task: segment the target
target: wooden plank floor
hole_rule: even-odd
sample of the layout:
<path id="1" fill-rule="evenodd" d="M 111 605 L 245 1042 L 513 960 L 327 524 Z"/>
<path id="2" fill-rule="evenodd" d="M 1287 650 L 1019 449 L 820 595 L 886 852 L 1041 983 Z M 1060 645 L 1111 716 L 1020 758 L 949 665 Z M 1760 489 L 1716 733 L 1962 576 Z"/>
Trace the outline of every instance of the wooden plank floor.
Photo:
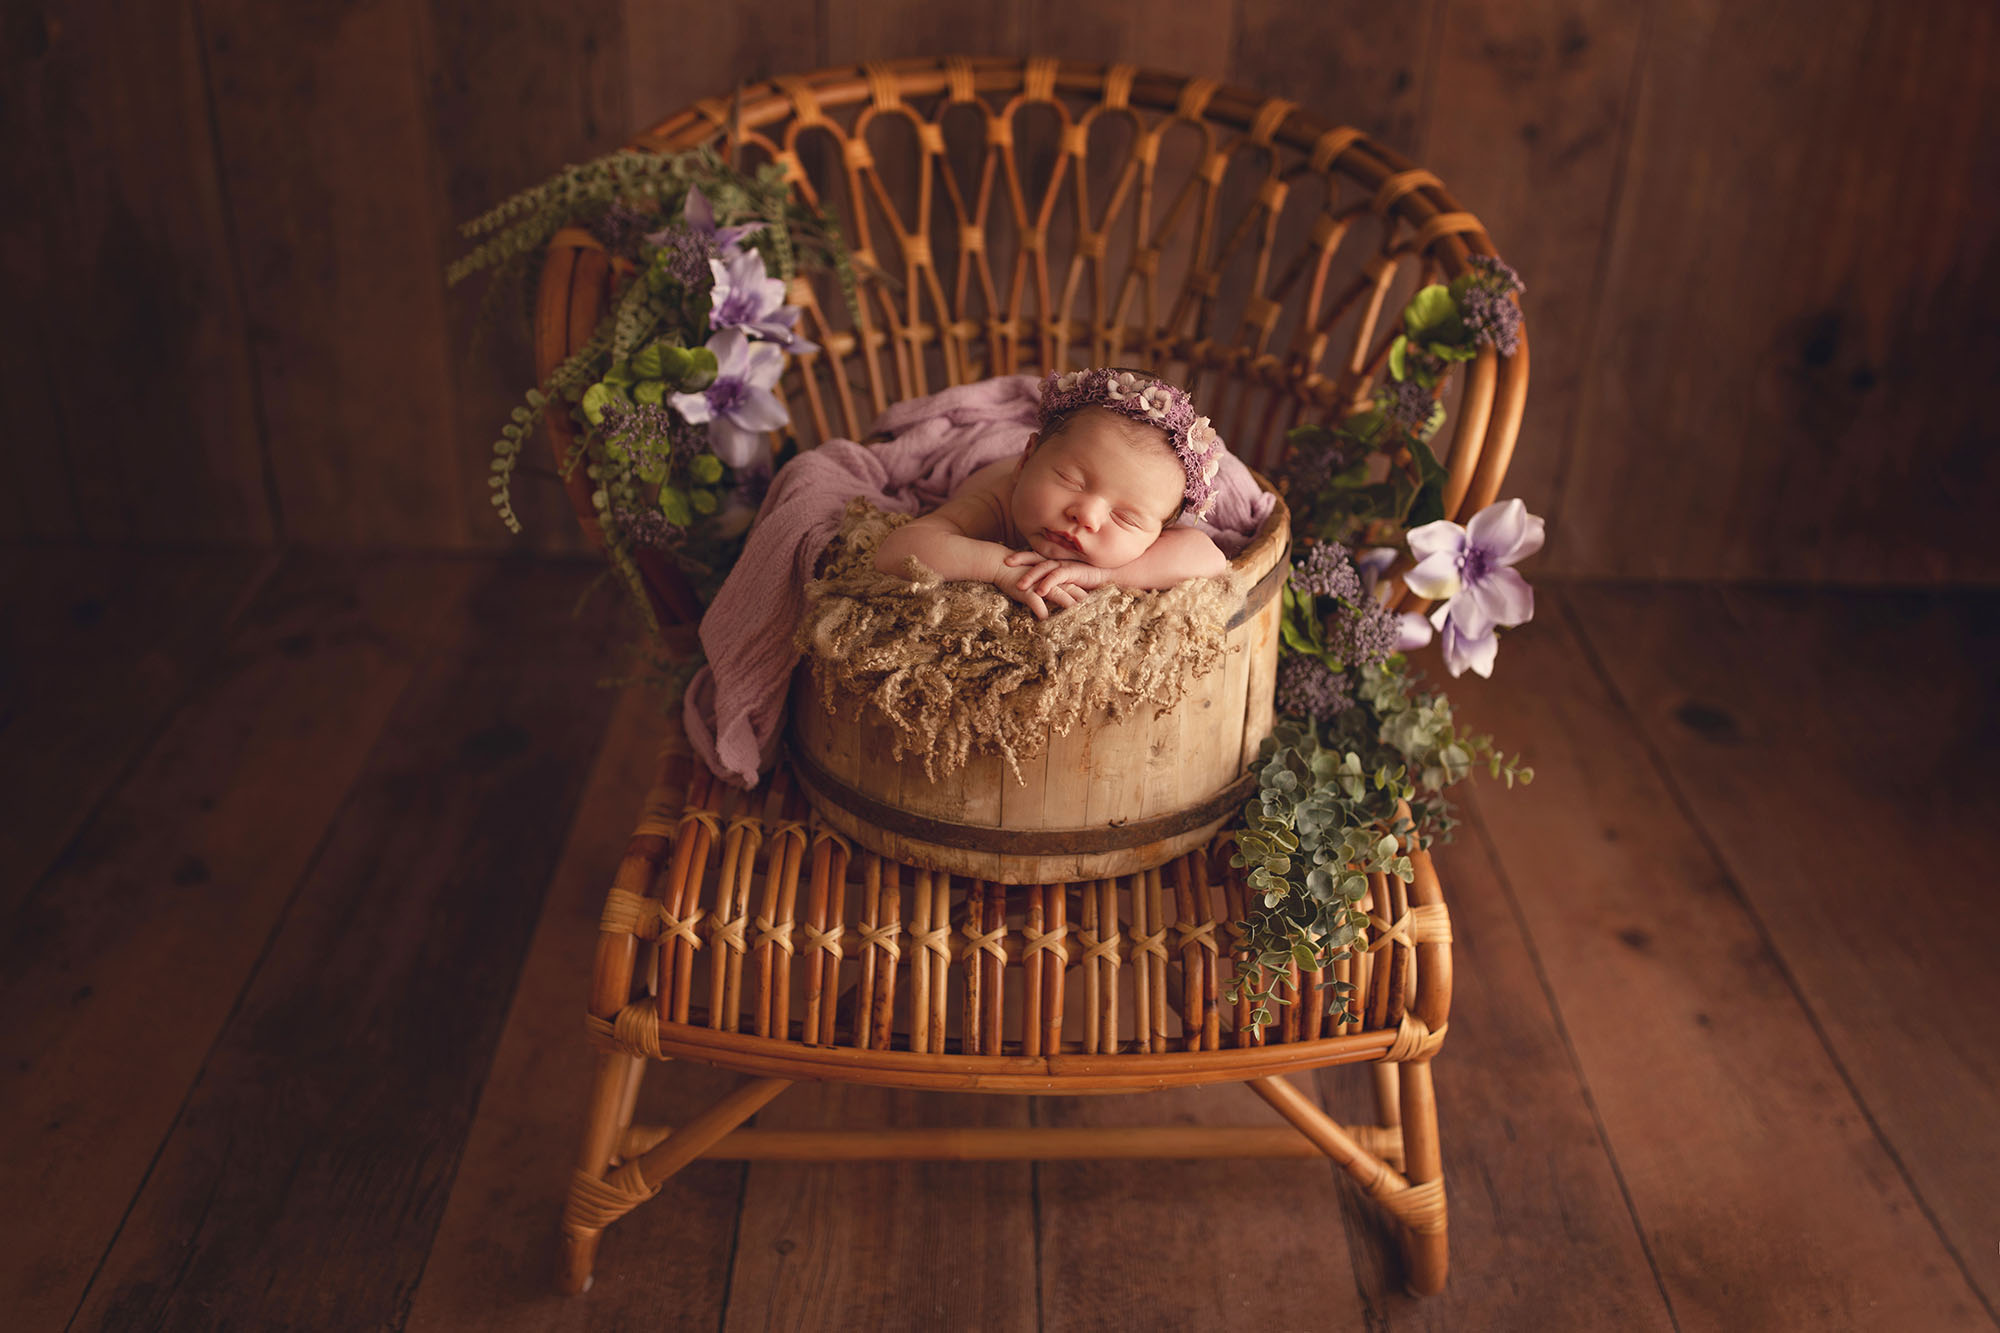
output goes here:
<path id="1" fill-rule="evenodd" d="M 590 1294 L 555 1295 L 556 1229 L 592 1064 L 579 1019 L 603 893 L 649 774 L 660 718 L 643 692 L 596 687 L 621 670 L 622 624 L 585 564 L 397 557 L 78 551 L 40 547 L 0 555 L 0 846 L 7 876 L 0 961 L 0 1303 L 9 1329 L 1104 1328 L 1993 1329 L 2000 1288 L 2000 913 L 1994 902 L 2000 787 L 1988 757 L 2000 735 L 2000 593 L 1824 592 L 1606 585 L 1544 587 L 1539 621 L 1507 636 L 1495 679 L 1450 682 L 1462 715 L 1534 763 L 1533 787 L 1472 789 L 1464 833 L 1439 855 L 1456 934 L 1452 1036 L 1436 1065 L 1454 1248 L 1448 1289 L 1425 1302 L 1402 1295 L 1394 1246 L 1333 1169 L 1304 1163 L 696 1165 L 607 1234 Z M 761 1125 L 1275 1123 L 1241 1088 L 1043 1102 L 799 1086 L 760 1115 Z M 672 1123 L 717 1097 L 731 1076 L 677 1065 L 642 1089 L 640 1119 Z M 1365 1115 L 1368 1071 L 1341 1068 L 1299 1082 L 1338 1114 Z"/>

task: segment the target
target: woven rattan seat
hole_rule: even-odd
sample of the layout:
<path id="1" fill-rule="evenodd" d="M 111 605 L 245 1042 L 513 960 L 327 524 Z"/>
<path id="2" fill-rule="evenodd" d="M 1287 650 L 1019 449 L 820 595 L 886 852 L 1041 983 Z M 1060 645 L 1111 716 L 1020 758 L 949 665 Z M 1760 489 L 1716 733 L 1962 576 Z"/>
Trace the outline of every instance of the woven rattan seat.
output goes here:
<path id="1" fill-rule="evenodd" d="M 1341 1164 L 1400 1230 L 1413 1291 L 1436 1291 L 1446 1276 L 1445 1211 L 1430 1063 L 1444 1039 L 1451 991 L 1449 914 L 1429 857 L 1413 850 L 1414 882 L 1374 879 L 1369 949 L 1331 974 L 1287 977 L 1274 1023 L 1258 1032 L 1223 998 L 1246 887 L 1229 865 L 1230 833 L 1144 872 L 1069 884 L 993 885 L 870 853 L 816 820 L 789 771 L 749 794 L 714 780 L 674 731 L 605 906 L 588 1023 L 602 1054 L 564 1225 L 567 1285 L 586 1287 L 601 1232 L 696 1157 L 1071 1157 L 1326 1156 Z M 792 365 L 784 383 L 801 445 L 860 432 L 890 402 L 994 374 L 1109 363 L 1151 366 L 1188 384 L 1241 456 L 1268 469 L 1290 425 L 1334 418 L 1367 400 L 1386 360 L 1392 311 L 1422 282 L 1450 278 L 1491 243 L 1435 177 L 1351 129 L 1325 124 L 1293 104 L 1174 75 L 1070 62 L 951 59 L 901 62 L 778 78 L 670 116 L 635 142 L 669 152 L 720 136 L 745 155 L 783 163 L 798 190 L 834 205 L 864 270 L 858 319 L 817 279 L 794 284 L 809 335 L 825 350 Z M 1284 1118 L 1265 1132 L 1195 1128 L 775 1132 L 739 1128 L 760 1106 L 800 1079 L 1015 1094 L 1105 1093 L 1243 1080 Z M 1528 379 L 1525 340 L 1514 358 L 1482 352 L 1451 404 L 1446 513 L 1461 518 L 1495 498 L 1517 433 Z M 590 333 L 607 295 L 611 261 L 586 234 L 571 230 L 553 242 L 541 279 L 537 352 L 545 371 Z M 651 1059 L 696 1060 L 749 1074 L 743 1086 L 685 1126 L 631 1124 L 640 1075 Z M 1283 1078 L 1287 1072 L 1371 1061 L 1380 1124 L 1343 1128 Z M 650 598 L 672 640 L 699 610 L 668 568 L 647 564 Z M 1353 1019 L 1329 1018 L 1324 988 L 1339 980 L 1358 986 Z M 586 530 L 597 536 L 586 483 L 570 491 Z"/>

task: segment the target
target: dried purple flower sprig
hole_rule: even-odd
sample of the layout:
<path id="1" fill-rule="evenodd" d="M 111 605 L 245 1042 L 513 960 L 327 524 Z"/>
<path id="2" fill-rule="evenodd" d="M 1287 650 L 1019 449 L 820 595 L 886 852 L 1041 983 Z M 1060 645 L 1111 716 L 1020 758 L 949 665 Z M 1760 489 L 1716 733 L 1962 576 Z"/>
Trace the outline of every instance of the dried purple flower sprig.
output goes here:
<path id="1" fill-rule="evenodd" d="M 1334 671 L 1318 658 L 1305 655 L 1286 655 L 1279 666 L 1276 695 L 1276 710 L 1285 716 L 1323 720 L 1336 716 L 1353 706 L 1350 681 L 1344 673 Z"/>

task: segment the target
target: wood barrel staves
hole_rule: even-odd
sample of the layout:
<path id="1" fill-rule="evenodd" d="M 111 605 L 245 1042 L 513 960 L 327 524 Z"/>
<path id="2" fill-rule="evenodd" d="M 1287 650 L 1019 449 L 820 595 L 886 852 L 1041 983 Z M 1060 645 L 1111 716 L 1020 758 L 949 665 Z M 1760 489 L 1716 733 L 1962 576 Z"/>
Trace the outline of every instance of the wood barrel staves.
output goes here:
<path id="1" fill-rule="evenodd" d="M 1178 707 L 1162 714 L 1142 707 L 1115 721 L 1102 709 L 1020 765 L 1024 782 L 1016 780 L 998 755 L 975 755 L 963 769 L 927 779 L 921 757 L 894 758 L 894 727 L 861 700 L 828 714 L 809 660 L 801 663 L 793 685 L 789 745 L 793 768 L 818 813 L 832 828 L 870 850 L 906 863 L 1004 884 L 1064 883 L 1136 873 L 1154 868 L 1205 842 L 1237 815 L 1256 789 L 1246 767 L 1273 726 L 1282 584 L 1288 572 L 1289 513 L 1280 499 L 1252 541 L 1231 563 L 1247 577 L 1244 603 L 1230 621 L 1223 665 L 1190 682 Z"/>

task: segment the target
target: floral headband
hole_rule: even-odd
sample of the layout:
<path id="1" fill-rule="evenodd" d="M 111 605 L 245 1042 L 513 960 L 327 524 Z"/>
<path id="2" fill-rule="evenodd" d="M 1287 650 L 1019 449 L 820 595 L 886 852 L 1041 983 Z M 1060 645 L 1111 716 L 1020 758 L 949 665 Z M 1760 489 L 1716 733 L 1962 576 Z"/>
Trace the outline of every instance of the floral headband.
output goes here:
<path id="1" fill-rule="evenodd" d="M 1039 416 L 1044 430 L 1051 421 L 1085 406 L 1101 406 L 1165 432 L 1188 477 L 1184 497 L 1187 509 L 1197 520 L 1206 516 L 1217 496 L 1216 480 L 1227 448 L 1206 416 L 1197 416 L 1191 398 L 1181 389 L 1138 373 L 1098 368 L 1064 373 L 1051 372 L 1043 381 Z"/>

